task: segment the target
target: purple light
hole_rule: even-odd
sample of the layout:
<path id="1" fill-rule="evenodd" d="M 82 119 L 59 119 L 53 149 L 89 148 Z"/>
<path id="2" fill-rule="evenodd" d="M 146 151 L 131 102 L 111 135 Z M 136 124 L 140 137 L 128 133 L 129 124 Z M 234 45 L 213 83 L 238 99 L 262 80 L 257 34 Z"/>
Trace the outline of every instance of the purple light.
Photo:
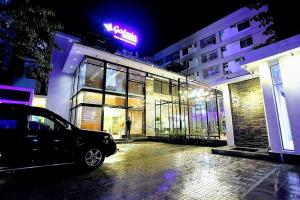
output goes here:
<path id="1" fill-rule="evenodd" d="M 30 95 L 28 101 L 22 101 L 14 100 L 3 98 L 0 97 L 0 103 L 18 104 L 30 105 L 32 104 L 32 100 L 34 92 L 34 90 L 33 89 L 18 87 L 14 86 L 0 85 L 0 90 L 17 91 L 29 92 Z"/>
<path id="2" fill-rule="evenodd" d="M 107 32 L 111 32 L 113 34 L 114 38 L 118 39 L 127 43 L 134 45 L 136 45 L 138 40 L 137 39 L 137 35 L 133 32 L 128 30 L 128 29 L 118 25 L 114 25 L 111 23 L 105 23 L 103 24 Z"/>

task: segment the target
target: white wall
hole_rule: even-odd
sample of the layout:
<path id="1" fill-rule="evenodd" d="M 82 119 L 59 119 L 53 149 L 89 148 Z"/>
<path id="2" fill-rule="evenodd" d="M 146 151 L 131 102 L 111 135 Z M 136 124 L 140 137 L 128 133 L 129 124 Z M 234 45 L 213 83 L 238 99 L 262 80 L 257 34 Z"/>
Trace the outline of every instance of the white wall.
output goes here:
<path id="1" fill-rule="evenodd" d="M 50 74 L 50 78 L 49 82 L 47 100 L 47 109 L 48 109 L 52 111 L 61 116 L 67 120 L 69 120 L 69 111 L 71 104 L 70 98 L 71 96 L 72 76 L 68 74 L 62 72 L 61 68 L 54 66 L 53 72 Z"/>
<path id="2" fill-rule="evenodd" d="M 71 98 L 72 77 L 72 73 L 66 73 L 62 71 L 64 65 L 70 49 L 72 46 L 74 41 L 77 41 L 77 39 L 67 37 L 63 34 L 57 34 L 55 38 L 55 42 L 61 49 L 60 51 L 55 49 L 52 54 L 52 58 L 51 62 L 53 66 L 53 70 L 50 76 L 48 87 L 47 103 L 46 107 L 50 110 L 58 114 L 67 120 L 69 120 L 69 110 L 71 105 L 70 96 Z"/>
<path id="3" fill-rule="evenodd" d="M 292 135 L 294 144 L 295 152 L 296 154 L 300 154 L 300 77 L 299 79 L 300 71 L 300 52 L 298 51 L 292 55 L 288 54 L 283 56 L 278 59 L 280 67 L 283 84 L 284 89 L 285 93 L 287 108 L 290 122 Z"/>
<path id="4" fill-rule="evenodd" d="M 297 52 L 292 55 L 288 53 L 273 59 L 272 62 L 273 64 L 275 60 L 279 64 L 285 95 L 286 104 L 291 128 L 292 135 L 294 146 L 294 151 L 283 150 L 280 128 L 280 124 L 278 119 L 278 115 L 274 93 L 270 68 L 271 63 L 266 61 L 261 61 L 257 64 L 259 71 L 261 85 L 263 93 L 265 112 L 266 119 L 267 123 L 269 142 L 272 152 L 283 153 L 300 154 L 300 112 L 300 80 L 299 76 L 300 72 L 300 52 Z"/>

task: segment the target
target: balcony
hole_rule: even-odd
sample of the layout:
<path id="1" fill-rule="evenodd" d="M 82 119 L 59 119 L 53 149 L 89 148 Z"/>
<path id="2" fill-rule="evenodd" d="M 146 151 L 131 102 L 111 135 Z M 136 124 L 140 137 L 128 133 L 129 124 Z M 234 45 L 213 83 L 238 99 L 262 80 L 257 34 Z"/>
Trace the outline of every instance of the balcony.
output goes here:
<path id="1" fill-rule="evenodd" d="M 203 79 L 206 79 L 217 76 L 219 73 L 220 75 L 220 71 L 219 66 L 213 66 L 215 67 L 211 67 L 207 69 L 202 70 L 203 75 Z"/>
<path id="2" fill-rule="evenodd" d="M 215 50 L 211 52 L 206 54 L 201 55 L 201 61 L 202 63 L 206 63 L 210 61 L 214 60 L 218 58 L 218 55 L 217 50 Z"/>

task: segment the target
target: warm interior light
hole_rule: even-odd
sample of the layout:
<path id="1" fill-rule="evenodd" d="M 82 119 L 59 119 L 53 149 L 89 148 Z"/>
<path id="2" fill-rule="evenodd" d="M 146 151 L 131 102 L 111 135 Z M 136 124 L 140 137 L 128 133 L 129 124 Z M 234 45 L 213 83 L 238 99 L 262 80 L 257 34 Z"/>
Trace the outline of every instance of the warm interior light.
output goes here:
<path id="1" fill-rule="evenodd" d="M 32 104 L 32 106 L 36 107 L 45 108 L 46 108 L 46 98 L 42 97 L 33 97 Z"/>

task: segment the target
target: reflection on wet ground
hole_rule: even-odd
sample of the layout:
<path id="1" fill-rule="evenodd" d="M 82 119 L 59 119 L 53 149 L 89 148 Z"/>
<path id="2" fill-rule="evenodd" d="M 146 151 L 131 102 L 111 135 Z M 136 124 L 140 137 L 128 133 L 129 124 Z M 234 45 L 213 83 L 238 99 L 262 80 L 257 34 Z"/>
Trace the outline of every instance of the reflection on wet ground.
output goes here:
<path id="1" fill-rule="evenodd" d="M 53 169 L 34 170 L 7 175 L 0 177 L 0 199 L 185 199 L 257 199 L 300 199 L 300 169 L 296 167 L 255 160 L 216 155 L 210 153 L 211 148 L 205 147 L 189 146 L 147 142 L 124 144 L 119 145 L 120 152 L 106 159 L 102 167 L 90 173 L 80 173 L 72 167 L 62 167 Z"/>

